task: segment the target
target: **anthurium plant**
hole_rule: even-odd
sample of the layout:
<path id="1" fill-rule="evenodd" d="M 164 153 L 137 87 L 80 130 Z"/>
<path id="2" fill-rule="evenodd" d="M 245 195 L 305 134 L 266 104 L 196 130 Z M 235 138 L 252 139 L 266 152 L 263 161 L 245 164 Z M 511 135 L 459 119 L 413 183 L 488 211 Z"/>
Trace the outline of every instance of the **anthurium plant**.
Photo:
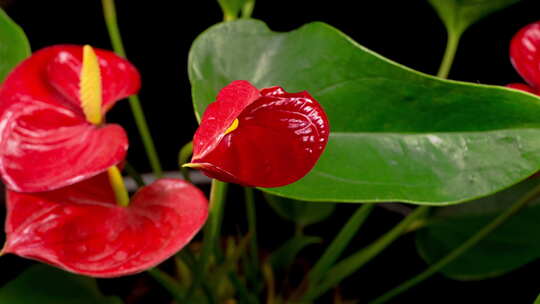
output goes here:
<path id="1" fill-rule="evenodd" d="M 193 40 L 186 61 L 194 113 L 178 112 L 175 116 L 199 122 L 187 141 L 176 140 L 175 130 L 155 130 L 145 105 L 150 100 L 165 118 L 169 103 L 189 101 L 136 96 L 149 80 L 143 67 L 127 57 L 118 24 L 125 33 L 133 33 L 118 17 L 114 0 L 101 0 L 101 9 L 111 47 L 61 41 L 39 48 L 32 47 L 32 36 L 25 36 L 25 23 L 17 24 L 0 9 L 0 177 L 5 189 L 4 243 L 0 253 L 0 261 L 27 261 L 0 282 L 0 304 L 39 303 L 270 303 L 446 303 L 445 295 L 414 294 L 414 290 L 437 279 L 466 285 L 498 277 L 512 277 L 516 271 L 532 267 L 540 255 L 540 180 L 536 174 L 540 169 L 540 19 L 523 20 L 515 34 L 504 37 L 507 62 L 515 68 L 513 81 L 483 84 L 449 79 L 462 36 L 479 20 L 499 17 L 521 0 L 427 0 L 432 18 L 439 18 L 446 29 L 446 47 L 437 73 L 426 74 L 381 56 L 330 24 L 314 20 L 291 31 L 274 31 L 264 21 L 253 18 L 256 0 L 207 0 L 223 17 Z M 414 243 L 422 264 L 414 273 L 400 274 L 398 265 L 389 270 L 377 263 L 399 242 Z M 158 146 L 164 140 L 175 141 L 175 167 L 162 167 L 163 156 Z M 137 129 L 124 127 L 115 121 L 114 112 L 132 116 Z M 540 284 L 519 299 L 538 304 Z M 382 215 L 399 218 L 387 227 L 372 226 Z M 372 273 L 384 274 L 386 284 L 370 284 Z M 468 294 L 448 290 L 463 304 L 472 299 Z M 141 148 L 129 147 L 132 140 L 141 140 Z M 415 259 L 399 258 L 404 265 Z M 485 302 L 501 300 L 496 295 Z M 146 158 L 132 158 L 137 152 Z"/>

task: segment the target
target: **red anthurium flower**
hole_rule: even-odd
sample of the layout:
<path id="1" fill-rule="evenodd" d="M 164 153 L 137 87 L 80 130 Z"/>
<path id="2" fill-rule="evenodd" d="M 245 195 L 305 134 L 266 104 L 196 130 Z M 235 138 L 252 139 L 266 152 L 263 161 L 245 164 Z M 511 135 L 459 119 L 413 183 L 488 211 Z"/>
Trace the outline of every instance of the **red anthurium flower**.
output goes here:
<path id="1" fill-rule="evenodd" d="M 516 89 L 525 91 L 536 94 L 540 94 L 540 21 L 528 25 L 521 29 L 513 38 L 510 45 L 510 56 L 512 64 L 518 72 L 528 84 L 511 84 L 506 86 Z"/>
<path id="2" fill-rule="evenodd" d="M 5 228 L 7 235 L 3 253 L 12 253 L 21 256 L 42 261 L 72 272 L 95 277 L 115 277 L 140 272 L 156 265 L 175 253 L 187 244 L 203 225 L 207 217 L 207 201 L 200 190 L 188 183 L 177 179 L 161 179 L 148 186 L 144 187 L 136 193 L 128 207 L 122 207 L 117 204 L 106 174 L 102 174 L 74 185 L 52 191 L 39 193 L 21 193 L 7 190 L 7 217 Z"/>
<path id="3" fill-rule="evenodd" d="M 81 102 L 81 78 L 83 47 L 79 46 L 64 45 L 50 47 L 40 50 L 24 61 L 7 77 L 0 90 L 0 172 L 7 187 L 15 191 L 31 192 L 51 190 L 72 184 L 100 173 L 124 159 L 128 145 L 127 137 L 121 126 L 105 124 L 102 120 L 89 121 L 83 110 Z M 136 69 L 127 61 L 108 51 L 96 49 L 95 53 L 98 59 L 102 103 L 100 112 L 93 116 L 99 118 L 119 100 L 137 92 L 140 86 L 140 78 Z"/>
<path id="4" fill-rule="evenodd" d="M 215 102 L 209 105 L 194 136 L 192 162 L 186 166 L 201 169 L 206 175 L 223 181 L 261 187 L 276 187 L 286 185 L 296 181 L 308 173 L 318 160 L 326 145 L 329 134 L 329 125 L 326 115 L 318 102 L 306 92 L 294 93 L 287 93 L 280 86 L 259 90 L 246 81 L 234 81 L 220 91 Z"/>

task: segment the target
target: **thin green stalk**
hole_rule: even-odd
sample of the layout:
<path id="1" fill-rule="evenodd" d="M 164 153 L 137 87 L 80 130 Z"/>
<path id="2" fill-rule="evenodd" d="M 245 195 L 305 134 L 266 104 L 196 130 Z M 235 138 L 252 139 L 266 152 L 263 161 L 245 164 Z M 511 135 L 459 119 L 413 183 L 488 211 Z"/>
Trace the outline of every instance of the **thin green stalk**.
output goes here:
<path id="1" fill-rule="evenodd" d="M 132 165 L 128 162 L 126 162 L 124 168 L 126 172 L 135 182 L 139 188 L 145 186 L 145 183 L 142 177 L 141 176 Z"/>
<path id="2" fill-rule="evenodd" d="M 425 280 L 456 259 L 479 242 L 527 205 L 533 199 L 540 195 L 540 185 L 538 185 L 505 211 L 473 235 L 458 247 L 453 250 L 437 262 L 428 267 L 425 271 L 410 279 L 381 296 L 369 303 L 371 304 L 379 304 L 384 303 L 412 287 Z"/>
<path id="3" fill-rule="evenodd" d="M 209 214 L 208 219 L 204 228 L 204 233 L 202 253 L 200 259 L 203 265 L 207 265 L 209 257 L 216 251 L 219 239 L 223 214 L 224 204 L 226 196 L 228 184 L 217 180 L 213 178 L 211 186 L 209 205 Z"/>
<path id="4" fill-rule="evenodd" d="M 191 182 L 191 180 L 189 174 L 189 168 L 181 166 L 184 165 L 182 164 L 188 163 L 193 151 L 193 143 L 194 142 L 190 141 L 182 147 L 179 153 L 178 158 L 178 165 L 179 163 L 181 173 L 186 181 Z"/>
<path id="5" fill-rule="evenodd" d="M 457 33 L 453 31 L 448 31 L 448 38 L 445 51 L 443 58 L 437 74 L 438 77 L 446 79 L 448 76 L 455 57 L 461 36 L 461 33 Z"/>
<path id="6" fill-rule="evenodd" d="M 241 18 L 250 18 L 254 9 L 255 4 L 255 0 L 247 0 L 242 8 L 241 13 Z"/>
<path id="7" fill-rule="evenodd" d="M 137 95 L 129 96 L 129 101 L 132 113 L 142 140 L 148 158 L 154 174 L 157 178 L 163 177 L 163 173 L 158 155 L 157 154 L 154 143 L 149 130 L 144 113 L 140 104 L 140 101 Z M 122 57 L 127 58 L 126 56 L 117 22 L 115 5 L 114 0 L 102 0 L 103 12 L 107 28 L 114 51 Z"/>
<path id="8" fill-rule="evenodd" d="M 148 269 L 147 273 L 149 274 L 169 292 L 173 298 L 177 303 L 185 303 L 185 299 L 184 297 L 186 290 L 181 290 L 180 285 L 177 281 L 166 273 L 157 268 Z"/>
<path id="9" fill-rule="evenodd" d="M 307 292 L 302 299 L 305 301 L 312 301 L 326 292 L 341 282 L 345 278 L 351 275 L 390 245 L 394 240 L 404 233 L 413 222 L 424 215 L 429 210 L 429 206 L 419 206 L 411 213 L 393 228 L 370 245 L 345 259 L 340 262 L 330 269 L 326 274 L 326 278 L 318 284 L 312 290 Z"/>
<path id="10" fill-rule="evenodd" d="M 335 262 L 337 260 L 361 227 L 375 206 L 375 204 L 364 204 L 360 207 L 358 207 L 354 214 L 349 219 L 317 262 L 308 274 L 306 278 L 308 286 L 315 287 L 318 282 L 323 278 L 324 278 L 326 273 Z"/>
<path id="11" fill-rule="evenodd" d="M 244 187 L 245 195 L 245 201 L 246 209 L 248 224 L 248 233 L 251 237 L 250 242 L 251 262 L 254 268 L 256 269 L 259 261 L 258 254 L 257 228 L 256 225 L 257 220 L 256 215 L 256 211 L 254 193 L 254 189 L 250 187 Z"/>

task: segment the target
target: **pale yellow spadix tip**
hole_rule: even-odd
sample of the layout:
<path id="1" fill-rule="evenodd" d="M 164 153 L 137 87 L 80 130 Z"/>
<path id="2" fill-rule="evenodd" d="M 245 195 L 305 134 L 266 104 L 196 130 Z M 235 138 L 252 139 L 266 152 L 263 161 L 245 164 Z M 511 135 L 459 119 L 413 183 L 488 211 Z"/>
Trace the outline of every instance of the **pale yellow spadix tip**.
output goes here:
<path id="1" fill-rule="evenodd" d="M 187 167 L 188 168 L 193 168 L 195 169 L 203 167 L 203 165 L 202 164 L 194 163 L 186 163 L 182 165 L 183 168 Z"/>
<path id="2" fill-rule="evenodd" d="M 239 120 L 237 119 L 235 119 L 229 127 L 224 133 L 223 135 L 225 135 L 232 132 L 237 129 L 239 124 Z"/>
<path id="3" fill-rule="evenodd" d="M 101 123 L 102 119 L 101 111 L 102 99 L 102 90 L 101 75 L 98 58 L 91 46 L 85 45 L 83 48 L 83 59 L 79 85 L 80 90 L 79 93 L 81 102 L 81 106 L 85 115 L 87 121 L 97 125 Z"/>

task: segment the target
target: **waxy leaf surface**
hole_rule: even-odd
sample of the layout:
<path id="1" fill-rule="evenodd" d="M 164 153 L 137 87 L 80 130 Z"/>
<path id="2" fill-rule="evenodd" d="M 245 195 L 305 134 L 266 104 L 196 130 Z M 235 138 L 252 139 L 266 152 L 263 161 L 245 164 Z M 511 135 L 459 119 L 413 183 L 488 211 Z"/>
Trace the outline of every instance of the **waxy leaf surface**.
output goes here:
<path id="1" fill-rule="evenodd" d="M 463 280 L 478 280 L 502 275 L 521 266 L 540 258 L 540 244 L 538 237 L 540 230 L 540 197 L 528 203 L 527 207 L 512 217 L 473 247 L 445 267 L 440 271 L 445 275 L 454 279 Z M 434 263 L 460 245 L 503 212 L 532 189 L 540 182 L 539 178 L 532 178 L 494 195 L 464 204 L 434 209 L 428 220 L 427 226 L 417 232 L 417 247 L 422 257 L 429 263 Z"/>
<path id="2" fill-rule="evenodd" d="M 13 304 L 31 304 L 35 303 L 44 304 L 122 304 L 121 298 L 116 297 L 106 297 L 101 294 L 96 283 L 95 279 L 76 275 L 44 265 L 35 265 L 26 270 L 16 278 L 0 288 L 0 303 Z"/>
<path id="3" fill-rule="evenodd" d="M 22 29 L 10 19 L 8 15 L 0 7 L 0 83 L 2 83 L 9 72 L 21 61 L 30 55 L 31 52 L 29 43 Z"/>
<path id="4" fill-rule="evenodd" d="M 423 204 L 447 204 L 460 202 L 491 194 L 516 183 L 540 169 L 540 98 L 511 89 L 437 79 L 396 64 L 362 47 L 334 28 L 322 23 L 312 23 L 287 33 L 272 33 L 264 23 L 254 20 L 242 20 L 215 25 L 196 39 L 189 55 L 189 70 L 195 109 L 200 116 L 222 87 L 236 79 L 247 79 L 257 87 L 281 86 L 288 91 L 307 90 L 325 109 L 331 126 L 329 143 L 314 169 L 300 181 L 284 187 L 262 190 L 282 196 L 311 201 L 335 201 L 350 202 L 399 201 Z"/>
<path id="5" fill-rule="evenodd" d="M 209 105 L 193 138 L 193 153 L 192 162 L 208 176 L 227 182 L 232 182 L 248 186 L 267 187 L 276 187 L 293 183 L 307 174 L 318 160 L 328 141 L 329 129 L 328 120 L 322 108 L 307 92 L 288 93 L 279 87 L 265 88 L 260 91 L 247 81 L 237 80 L 228 85 L 220 91 L 215 102 Z"/>
<path id="6" fill-rule="evenodd" d="M 192 185 L 182 180 L 174 179 L 161 179 L 139 190 L 132 199 L 128 207 L 116 206 L 115 199 L 106 174 L 102 174 L 88 180 L 54 191 L 38 193 L 20 193 L 8 190 L 7 199 L 6 242 L 4 252 L 42 261 L 71 272 L 97 277 L 113 277 L 132 274 L 145 270 L 158 264 L 178 251 L 191 240 L 205 222 L 207 215 L 207 202 L 202 192 Z"/>
<path id="7" fill-rule="evenodd" d="M 34 192 L 57 189 L 96 175 L 124 159 L 128 147 L 127 136 L 120 126 L 106 124 L 98 127 L 86 121 L 79 96 L 79 78 L 82 62 L 82 46 L 63 45 L 46 48 L 35 53 L 16 68 L 8 77 L 0 90 L 0 172 L 7 187 L 15 191 Z M 139 74 L 130 63 L 111 52 L 96 49 L 101 68 L 102 94 L 103 101 L 102 108 L 103 115 L 118 100 L 134 93 L 139 89 L 140 83 Z"/>

